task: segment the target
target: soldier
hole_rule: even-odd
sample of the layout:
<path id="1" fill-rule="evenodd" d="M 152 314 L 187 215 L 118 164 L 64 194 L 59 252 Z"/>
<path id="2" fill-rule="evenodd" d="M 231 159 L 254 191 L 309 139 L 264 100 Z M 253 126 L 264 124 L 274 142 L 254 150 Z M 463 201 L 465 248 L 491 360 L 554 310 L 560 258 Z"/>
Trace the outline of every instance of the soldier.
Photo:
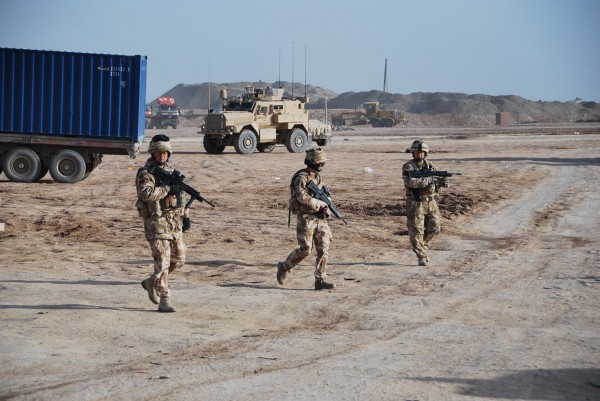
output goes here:
<path id="1" fill-rule="evenodd" d="M 149 145 L 148 151 L 151 155 L 144 166 L 138 170 L 136 178 L 136 186 L 138 198 L 136 206 L 140 215 L 144 221 L 145 237 L 149 242 L 154 262 L 154 274 L 141 282 L 142 287 L 146 290 L 151 301 L 158 305 L 158 312 L 173 312 L 177 311 L 170 301 L 170 291 L 168 285 L 169 274 L 184 265 L 186 248 L 183 239 L 183 232 L 190 228 L 189 210 L 184 207 L 182 200 L 182 192 L 176 185 L 162 185 L 160 180 L 150 172 L 154 166 L 158 166 L 167 171 L 174 171 L 168 162 L 173 151 L 167 135 L 155 135 Z"/>
<path id="2" fill-rule="evenodd" d="M 425 159 L 429 150 L 427 143 L 421 139 L 413 141 L 410 150 L 414 158 L 403 165 L 402 172 L 403 179 L 406 190 L 406 207 L 408 232 L 413 251 L 417 254 L 419 266 L 426 266 L 429 259 L 427 252 L 431 239 L 440 232 L 442 218 L 435 197 L 440 191 L 442 187 L 448 187 L 448 177 L 433 177 L 411 178 L 408 173 L 415 171 L 436 171 L 435 166 Z"/>
<path id="3" fill-rule="evenodd" d="M 317 255 L 316 260 L 316 267 L 314 272 L 315 280 L 315 290 L 332 289 L 335 285 L 325 281 L 328 253 L 332 234 L 327 222 L 330 212 L 326 203 L 313 197 L 312 193 L 307 187 L 311 180 L 315 182 L 320 189 L 325 185 L 319 173 L 323 170 L 326 160 L 325 153 L 319 148 L 314 148 L 306 151 L 305 163 L 307 167 L 295 173 L 290 184 L 291 195 L 290 202 L 290 212 L 297 214 L 297 226 L 296 233 L 299 247 L 291 252 L 285 260 L 277 264 L 277 281 L 283 286 L 287 273 L 310 254 L 314 242 Z"/>

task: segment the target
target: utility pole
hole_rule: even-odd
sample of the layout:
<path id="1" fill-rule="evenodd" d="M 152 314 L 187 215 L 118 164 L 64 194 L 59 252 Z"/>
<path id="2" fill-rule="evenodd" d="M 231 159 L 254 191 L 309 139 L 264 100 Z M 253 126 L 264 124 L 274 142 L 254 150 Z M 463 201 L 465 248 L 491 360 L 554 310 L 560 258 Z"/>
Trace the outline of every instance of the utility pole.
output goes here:
<path id="1" fill-rule="evenodd" d="M 383 93 L 386 93 L 387 91 L 387 57 L 385 60 L 384 76 L 383 89 Z"/>

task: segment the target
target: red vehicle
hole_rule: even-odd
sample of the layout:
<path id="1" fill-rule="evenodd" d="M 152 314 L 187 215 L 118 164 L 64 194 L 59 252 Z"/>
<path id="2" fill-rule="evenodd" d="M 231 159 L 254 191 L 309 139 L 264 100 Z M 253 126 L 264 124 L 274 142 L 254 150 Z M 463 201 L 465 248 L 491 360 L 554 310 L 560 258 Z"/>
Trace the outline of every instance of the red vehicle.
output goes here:
<path id="1" fill-rule="evenodd" d="M 158 129 L 166 128 L 170 126 L 174 129 L 176 129 L 179 123 L 180 110 L 172 97 L 158 97 L 157 102 L 156 111 L 151 104 L 146 107 L 146 128 L 149 129 L 153 128 Z"/>

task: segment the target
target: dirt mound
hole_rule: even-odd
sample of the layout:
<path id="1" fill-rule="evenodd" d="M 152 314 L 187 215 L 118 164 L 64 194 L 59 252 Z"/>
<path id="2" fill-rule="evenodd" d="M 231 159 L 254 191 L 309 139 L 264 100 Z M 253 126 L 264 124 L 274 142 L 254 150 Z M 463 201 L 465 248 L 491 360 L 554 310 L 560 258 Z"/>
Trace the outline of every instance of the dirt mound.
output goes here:
<path id="1" fill-rule="evenodd" d="M 496 113 L 505 112 L 510 114 L 512 123 L 550 123 L 573 122 L 600 122 L 600 104 L 579 99 L 567 102 L 549 101 L 532 101 L 516 95 L 493 96 L 482 94 L 450 93 L 442 92 L 417 92 L 409 94 L 393 94 L 375 90 L 363 92 L 346 92 L 339 94 L 321 87 L 296 83 L 292 86 L 291 82 L 257 82 L 179 84 L 162 95 L 175 98 L 185 114 L 196 115 L 205 113 L 209 108 L 220 109 L 219 91 L 226 89 L 228 97 L 240 95 L 248 85 L 258 88 L 263 88 L 267 86 L 282 87 L 286 90 L 284 95 L 289 97 L 309 95 L 310 101 L 306 108 L 318 113 L 326 108 L 339 111 L 341 109 L 351 110 L 362 109 L 364 102 L 378 101 L 381 108 L 401 112 L 408 116 L 412 125 L 428 125 L 431 120 L 428 116 L 445 116 L 441 118 L 436 118 L 434 124 L 445 126 L 474 126 L 495 124 Z"/>
<path id="2" fill-rule="evenodd" d="M 221 105 L 219 94 L 222 89 L 227 90 L 227 96 L 237 96 L 245 92 L 246 86 L 252 86 L 256 88 L 275 87 L 281 87 L 285 89 L 284 96 L 290 97 L 295 96 L 305 96 L 305 89 L 304 84 L 296 83 L 293 85 L 289 82 L 284 81 L 278 82 L 266 82 L 260 81 L 256 82 L 244 81 L 246 82 L 223 83 L 179 84 L 160 96 L 169 97 L 173 97 L 177 102 L 181 109 L 188 110 L 202 109 L 206 110 L 210 108 L 215 109 L 219 109 Z M 330 90 L 310 85 L 306 85 L 306 94 L 311 99 L 321 100 L 325 98 L 333 98 L 338 95 Z"/>

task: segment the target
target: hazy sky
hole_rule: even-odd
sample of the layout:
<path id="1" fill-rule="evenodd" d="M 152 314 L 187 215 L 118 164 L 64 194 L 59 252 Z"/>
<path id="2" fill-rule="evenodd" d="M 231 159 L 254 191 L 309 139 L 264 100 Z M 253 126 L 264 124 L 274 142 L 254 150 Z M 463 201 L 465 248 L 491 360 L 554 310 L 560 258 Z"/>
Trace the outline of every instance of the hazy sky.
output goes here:
<path id="1" fill-rule="evenodd" d="M 200 0 L 0 0 L 0 47 L 148 56 L 147 100 L 152 100 L 180 83 L 256 81 L 292 81 L 312 84 L 338 92 L 383 90 L 384 62 L 388 60 L 388 92 L 406 94 L 414 92 L 458 92 L 470 94 L 519 95 L 530 100 L 565 101 L 577 98 L 600 102 L 600 0 L 225 0 L 204 1 Z"/>

